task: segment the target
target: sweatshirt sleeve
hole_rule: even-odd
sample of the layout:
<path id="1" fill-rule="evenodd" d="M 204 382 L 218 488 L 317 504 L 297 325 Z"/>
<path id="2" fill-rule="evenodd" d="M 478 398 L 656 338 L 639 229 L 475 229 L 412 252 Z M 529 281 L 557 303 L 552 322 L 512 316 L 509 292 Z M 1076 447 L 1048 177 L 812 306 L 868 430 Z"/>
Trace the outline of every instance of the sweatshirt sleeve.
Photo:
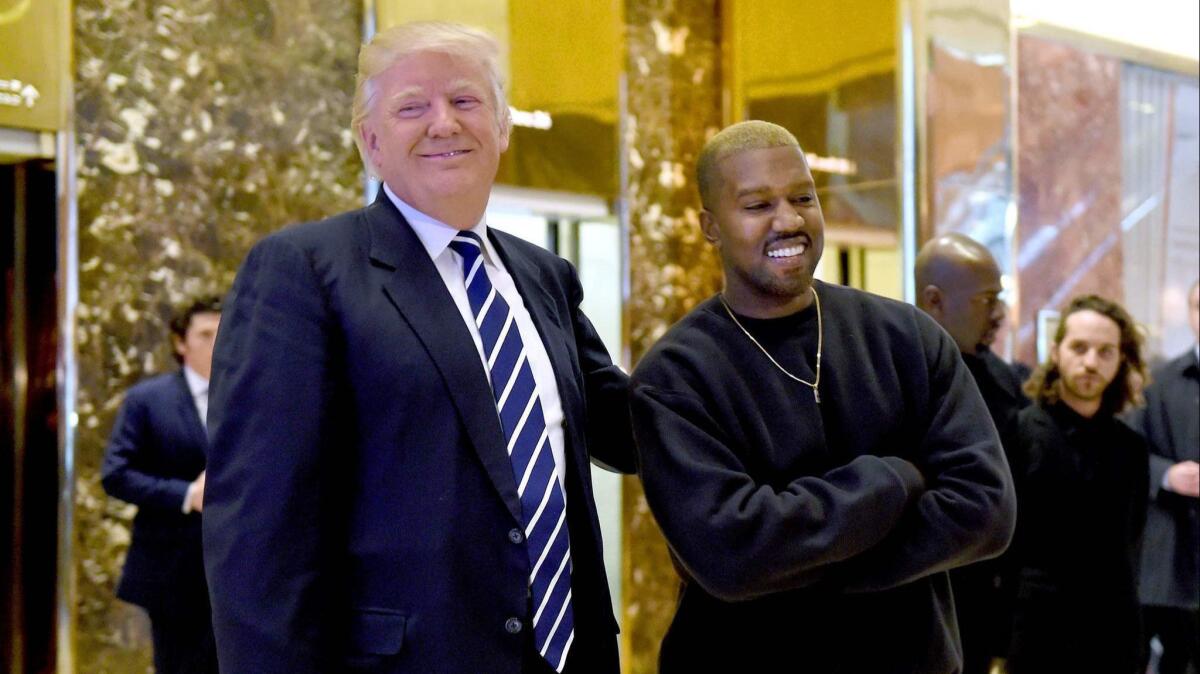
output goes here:
<path id="1" fill-rule="evenodd" d="M 877 453 L 910 456 L 926 479 L 926 490 L 883 543 L 837 570 L 837 582 L 847 591 L 879 591 L 905 584 L 924 576 L 1001 554 L 1010 542 L 1016 521 L 1016 500 L 1012 477 L 993 422 L 981 396 L 953 341 L 934 325 L 917 317 L 917 328 L 921 332 L 930 383 L 928 413 L 923 421 L 924 431 L 917 448 L 881 447 Z"/>
<path id="2" fill-rule="evenodd" d="M 824 474 L 797 478 L 781 489 L 754 481 L 698 392 L 671 391 L 636 382 L 636 375 L 630 405 L 640 460 L 640 473 L 649 505 L 682 569 L 709 594 L 726 601 L 744 600 L 771 593 L 812 585 L 826 577 L 832 565 L 867 551 L 885 539 L 924 490 L 922 474 L 912 463 L 897 457 L 861 456 Z"/>

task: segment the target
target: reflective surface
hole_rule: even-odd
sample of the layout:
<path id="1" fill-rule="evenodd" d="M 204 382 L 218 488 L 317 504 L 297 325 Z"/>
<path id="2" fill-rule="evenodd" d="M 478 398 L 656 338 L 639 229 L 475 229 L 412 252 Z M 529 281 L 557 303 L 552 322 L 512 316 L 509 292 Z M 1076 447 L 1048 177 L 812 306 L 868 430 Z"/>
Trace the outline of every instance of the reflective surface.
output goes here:
<path id="1" fill-rule="evenodd" d="M 917 245 L 940 233 L 959 232 L 985 245 L 993 255 L 1009 287 L 1014 285 L 1013 241 L 1010 221 L 1014 206 L 1010 108 L 1012 60 L 1008 0 L 925 0 L 912 3 L 918 79 L 913 89 L 922 113 L 918 122 L 919 161 L 917 186 L 920 212 Z M 1003 327 L 993 348 L 1002 356 L 1008 356 L 1009 329 Z M 1015 318 L 1010 311 L 1009 326 Z"/>
<path id="2" fill-rule="evenodd" d="M 1019 278 L 1019 324 L 1013 357 L 1032 366 L 1036 361 L 1037 313 L 1044 309 L 1060 309 L 1075 295 L 1092 292 L 1126 303 L 1121 281 L 1123 251 L 1120 245 L 1122 154 L 1120 116 L 1120 62 L 1109 56 L 1082 51 L 1068 45 L 1024 34 L 1018 37 L 1018 98 L 1017 141 L 1019 206 L 1016 261 Z"/>
<path id="3" fill-rule="evenodd" d="M 1148 355 L 1154 360 L 1171 358 L 1195 344 L 1195 337 L 1187 323 L 1187 293 L 1197 276 L 1197 261 L 1200 257 L 1200 192 L 1197 185 L 1200 166 L 1200 139 L 1196 136 L 1200 120 L 1200 91 L 1196 79 L 1145 67 L 1125 63 L 1121 75 L 1121 122 L 1123 155 L 1122 170 L 1121 227 L 1124 252 L 1123 285 L 1131 313 L 1146 329 Z"/>
<path id="4" fill-rule="evenodd" d="M 851 0 L 847 2 L 809 4 L 801 8 L 786 0 L 729 3 L 732 29 L 730 83 L 735 119 L 760 119 L 786 126 L 797 138 L 808 155 L 829 230 L 864 228 L 896 232 L 900 221 L 896 180 L 896 106 L 897 6 L 893 0 Z"/>

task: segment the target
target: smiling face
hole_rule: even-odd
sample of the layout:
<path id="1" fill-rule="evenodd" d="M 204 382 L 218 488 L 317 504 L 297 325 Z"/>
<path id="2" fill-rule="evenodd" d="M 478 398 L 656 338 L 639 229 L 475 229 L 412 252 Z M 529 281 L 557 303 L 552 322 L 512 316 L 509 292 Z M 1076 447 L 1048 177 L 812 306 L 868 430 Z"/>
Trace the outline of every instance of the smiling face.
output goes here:
<path id="1" fill-rule="evenodd" d="M 508 129 L 498 121 L 493 92 L 483 65 L 466 58 L 439 52 L 416 52 L 399 60 L 372 80 L 376 91 L 360 131 L 364 147 L 380 178 L 403 202 L 456 228 L 466 229 L 476 225 L 483 214 L 498 167 L 500 154 L 508 148 Z"/>
<path id="2" fill-rule="evenodd" d="M 809 305 L 813 275 L 823 250 L 823 218 L 811 173 L 801 149 L 795 145 L 739 151 L 722 158 L 717 164 L 719 180 L 714 206 L 701 212 L 701 224 L 706 238 L 718 248 L 723 262 L 726 299 L 735 310 L 747 316 L 766 318 L 788 315 Z"/>

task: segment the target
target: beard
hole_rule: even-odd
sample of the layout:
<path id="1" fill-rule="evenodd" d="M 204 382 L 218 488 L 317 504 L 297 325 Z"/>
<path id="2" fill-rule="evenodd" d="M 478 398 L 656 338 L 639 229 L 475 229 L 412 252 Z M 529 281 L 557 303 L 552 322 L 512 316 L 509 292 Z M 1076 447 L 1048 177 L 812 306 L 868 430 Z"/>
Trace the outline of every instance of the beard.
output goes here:
<path id="1" fill-rule="evenodd" d="M 1100 374 L 1093 374 L 1089 376 L 1085 375 L 1063 376 L 1061 380 L 1064 388 L 1076 399 L 1089 402 L 1101 399 L 1111 383 L 1111 379 L 1106 381 Z"/>
<path id="2" fill-rule="evenodd" d="M 772 273 L 767 269 L 759 269 L 745 271 L 739 271 L 738 275 L 742 278 L 746 286 L 752 289 L 759 295 L 783 299 L 789 299 L 801 296 L 811 287 L 813 280 L 813 275 L 811 271 L 805 270 L 798 274 L 786 277 L 780 277 Z"/>

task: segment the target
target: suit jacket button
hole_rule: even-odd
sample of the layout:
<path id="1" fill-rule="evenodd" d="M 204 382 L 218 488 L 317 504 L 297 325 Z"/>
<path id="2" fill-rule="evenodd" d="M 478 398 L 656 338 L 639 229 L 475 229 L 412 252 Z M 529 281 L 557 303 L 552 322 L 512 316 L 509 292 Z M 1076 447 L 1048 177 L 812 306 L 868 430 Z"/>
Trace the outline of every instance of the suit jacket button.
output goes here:
<path id="1" fill-rule="evenodd" d="M 517 528 L 512 528 L 508 533 L 508 538 L 512 544 L 520 544 L 524 542 L 525 538 L 523 533 Z"/>
<path id="2" fill-rule="evenodd" d="M 511 634 L 517 634 L 523 629 L 523 624 L 521 620 L 515 617 L 511 617 L 505 621 L 505 630 Z"/>

